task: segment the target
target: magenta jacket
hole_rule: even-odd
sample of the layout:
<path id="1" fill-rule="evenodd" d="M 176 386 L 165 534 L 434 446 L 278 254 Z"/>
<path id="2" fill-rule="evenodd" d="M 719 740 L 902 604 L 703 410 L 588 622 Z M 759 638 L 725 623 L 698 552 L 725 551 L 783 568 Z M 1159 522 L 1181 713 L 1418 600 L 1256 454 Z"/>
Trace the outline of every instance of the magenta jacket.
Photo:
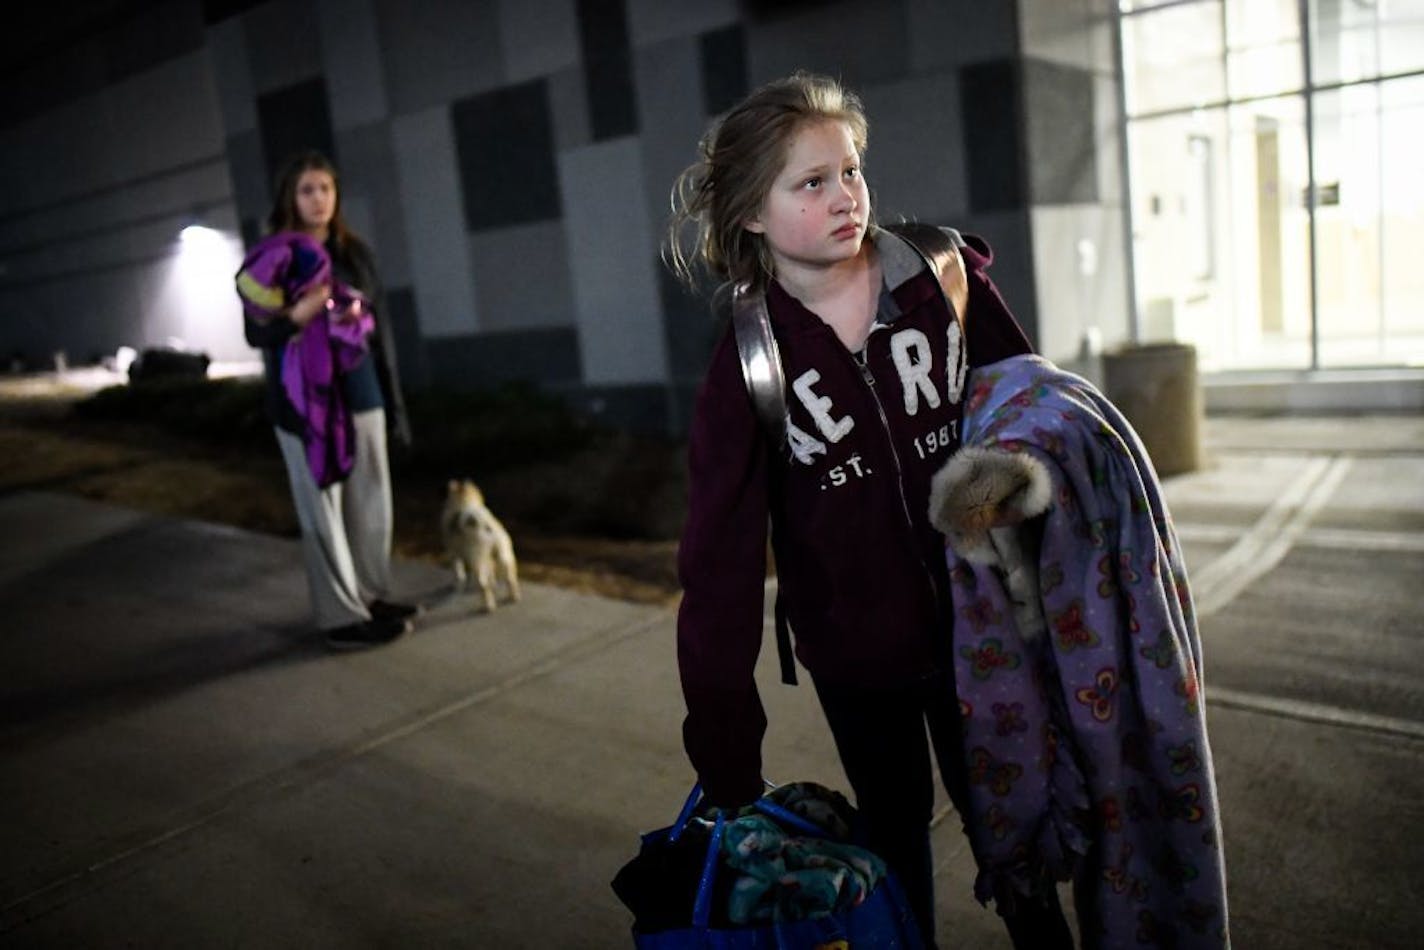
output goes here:
<path id="1" fill-rule="evenodd" d="M 902 240 L 882 230 L 875 234 L 885 280 L 879 317 L 861 355 L 848 352 L 828 326 L 773 282 L 766 298 L 787 378 L 790 428 L 787 452 L 771 446 L 750 402 L 730 327 L 720 342 L 698 395 L 689 441 L 689 507 L 678 558 L 684 594 L 678 618 L 678 656 L 687 714 L 683 727 L 685 748 L 711 802 L 722 805 L 746 803 L 763 792 L 759 747 L 767 724 L 753 675 L 762 640 L 768 518 L 784 611 L 795 639 L 796 656 L 817 681 L 878 687 L 914 682 L 948 661 L 946 632 L 952 622 L 942 538 L 928 521 L 929 481 L 958 445 L 966 369 L 1032 350 L 1027 339 L 985 272 L 993 256 L 985 241 L 970 235 L 963 253 L 971 287 L 965 335 L 961 336 L 934 277 Z"/>

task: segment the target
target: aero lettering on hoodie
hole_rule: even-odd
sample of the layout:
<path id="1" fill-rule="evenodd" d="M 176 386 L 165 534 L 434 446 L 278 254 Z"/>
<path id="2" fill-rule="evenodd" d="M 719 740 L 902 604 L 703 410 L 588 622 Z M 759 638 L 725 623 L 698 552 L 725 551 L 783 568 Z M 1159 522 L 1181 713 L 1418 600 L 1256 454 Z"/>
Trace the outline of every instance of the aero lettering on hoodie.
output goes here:
<path id="1" fill-rule="evenodd" d="M 889 343 L 890 354 L 899 378 L 904 412 L 907 417 L 918 416 L 922 404 L 933 411 L 945 403 L 952 406 L 960 400 L 968 368 L 960 326 L 951 320 L 948 330 L 944 380 L 934 380 L 930 339 L 921 329 L 910 327 L 893 331 Z M 815 465 L 818 456 L 827 457 L 828 444 L 838 443 L 855 428 L 856 422 L 852 414 L 839 412 L 832 398 L 816 389 L 822 377 L 817 369 L 804 370 L 793 382 L 790 388 L 815 424 L 816 434 L 809 433 L 791 421 L 787 425 L 787 440 L 793 459 L 805 465 Z M 958 420 L 917 436 L 912 440 L 916 451 L 923 459 L 958 440 Z M 860 466 L 858 455 L 846 460 L 856 477 L 873 474 Z M 830 484 L 834 487 L 847 483 L 843 472 L 832 471 Z"/>

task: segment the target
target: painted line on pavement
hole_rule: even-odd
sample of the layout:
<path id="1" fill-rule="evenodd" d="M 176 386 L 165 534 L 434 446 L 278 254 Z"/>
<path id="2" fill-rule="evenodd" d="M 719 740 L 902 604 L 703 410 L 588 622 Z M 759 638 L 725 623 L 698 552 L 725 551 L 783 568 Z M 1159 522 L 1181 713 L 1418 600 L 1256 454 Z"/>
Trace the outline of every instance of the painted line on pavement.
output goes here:
<path id="1" fill-rule="evenodd" d="M 1424 723 L 1412 720 L 1355 711 L 1313 702 L 1275 697 L 1218 687 L 1206 687 L 1205 692 L 1207 705 L 1268 714 L 1303 721 L 1403 737 L 1416 740 L 1424 740 Z"/>
<path id="2" fill-rule="evenodd" d="M 1294 546 L 1361 551 L 1401 553 L 1424 553 L 1424 533 L 1412 533 L 1344 528 L 1309 528 L 1296 537 Z M 1241 527 L 1218 524 L 1184 524 L 1179 522 L 1174 524 L 1177 537 L 1184 542 L 1230 544 L 1239 540 L 1245 531 Z"/>
<path id="3" fill-rule="evenodd" d="M 1210 615 L 1228 604 L 1250 585 L 1273 569 L 1285 556 L 1312 520 L 1326 504 L 1349 470 L 1353 460 L 1349 455 L 1312 458 L 1265 512 L 1227 551 L 1198 571 L 1188 572 L 1197 618 Z"/>

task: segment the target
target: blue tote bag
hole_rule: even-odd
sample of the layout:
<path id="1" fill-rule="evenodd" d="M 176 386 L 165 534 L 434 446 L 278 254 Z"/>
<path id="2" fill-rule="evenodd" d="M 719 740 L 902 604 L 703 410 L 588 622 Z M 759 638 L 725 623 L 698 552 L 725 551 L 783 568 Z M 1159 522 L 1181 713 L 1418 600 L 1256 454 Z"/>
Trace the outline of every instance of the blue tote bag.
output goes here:
<path id="1" fill-rule="evenodd" d="M 923 950 L 923 944 L 909 905 L 897 880 L 888 871 L 862 902 L 848 909 L 800 920 L 771 922 L 742 926 L 718 926 L 713 924 L 713 894 L 719 873 L 731 873 L 718 865 L 726 822 L 719 812 L 712 825 L 689 926 L 646 932 L 632 931 L 636 950 L 838 950 Z M 795 833 L 820 838 L 831 837 L 824 829 L 764 797 L 755 804 L 756 809 Z M 660 838 L 673 843 L 683 834 L 701 797 L 700 787 L 694 787 L 674 825 L 644 835 L 644 841 Z"/>

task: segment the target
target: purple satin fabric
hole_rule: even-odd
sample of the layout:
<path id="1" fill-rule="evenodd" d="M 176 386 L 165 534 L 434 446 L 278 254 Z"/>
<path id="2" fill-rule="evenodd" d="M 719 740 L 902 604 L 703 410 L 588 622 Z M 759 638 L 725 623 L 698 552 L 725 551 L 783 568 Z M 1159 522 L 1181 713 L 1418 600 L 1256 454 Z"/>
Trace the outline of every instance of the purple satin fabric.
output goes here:
<path id="1" fill-rule="evenodd" d="M 369 309 L 362 304 L 359 318 L 338 320 L 336 315 L 342 311 L 334 307 L 320 314 L 288 341 L 282 365 L 282 383 L 287 396 L 305 424 L 303 438 L 308 464 L 319 487 L 323 488 L 345 478 L 353 468 L 355 459 L 354 426 L 342 389 L 340 375 L 354 368 L 368 353 L 367 336 L 374 328 L 374 320 Z"/>
<path id="2" fill-rule="evenodd" d="M 246 313 L 263 323 L 292 304 L 311 288 L 332 283 L 332 263 L 327 252 L 320 242 L 303 232 L 283 231 L 269 236 L 252 247 L 245 257 L 237 276 L 238 291 Z"/>

